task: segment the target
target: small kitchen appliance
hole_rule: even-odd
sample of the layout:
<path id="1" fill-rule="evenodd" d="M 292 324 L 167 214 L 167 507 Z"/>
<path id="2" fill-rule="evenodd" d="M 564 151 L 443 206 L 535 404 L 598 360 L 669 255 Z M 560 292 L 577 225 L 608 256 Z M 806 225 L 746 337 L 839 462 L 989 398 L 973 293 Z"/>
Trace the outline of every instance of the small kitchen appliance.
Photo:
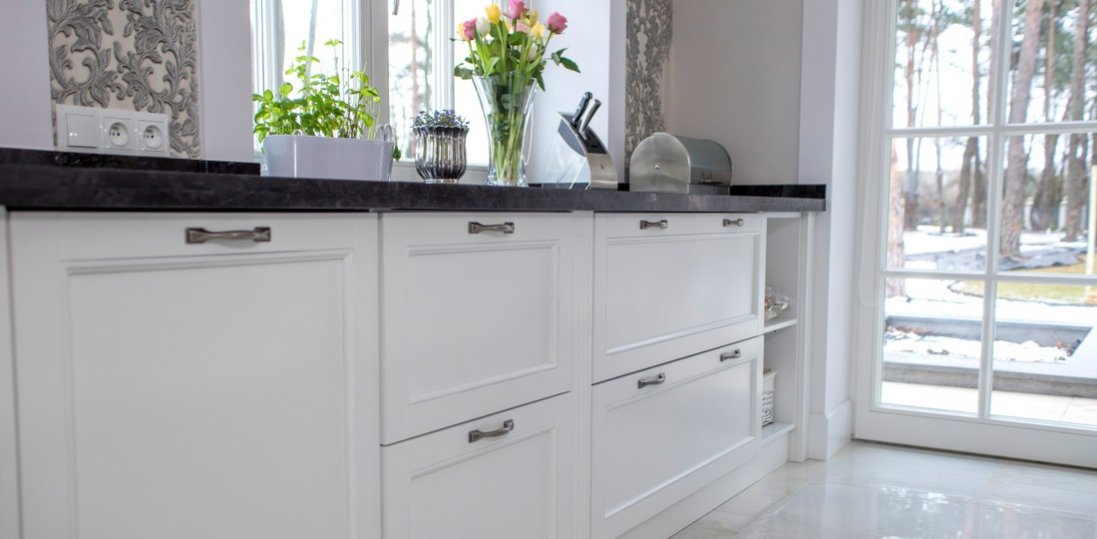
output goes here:
<path id="1" fill-rule="evenodd" d="M 730 157 L 722 145 L 714 141 L 684 137 L 661 132 L 657 132 L 642 141 L 634 150 L 630 161 L 629 178 L 629 190 L 636 192 L 662 192 L 692 194 L 730 194 L 732 175 L 732 165 Z"/>

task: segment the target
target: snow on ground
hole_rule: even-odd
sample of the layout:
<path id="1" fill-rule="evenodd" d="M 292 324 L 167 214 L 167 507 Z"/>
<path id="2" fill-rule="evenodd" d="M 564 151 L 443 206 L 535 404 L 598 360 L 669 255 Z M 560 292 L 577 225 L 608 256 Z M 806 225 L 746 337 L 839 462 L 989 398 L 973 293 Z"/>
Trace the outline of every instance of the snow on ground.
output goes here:
<path id="1" fill-rule="evenodd" d="M 981 355 L 981 341 L 928 335 L 922 336 L 912 332 L 906 332 L 890 328 L 885 336 L 884 353 L 889 354 L 910 354 L 918 356 L 942 356 L 954 360 L 969 360 L 976 366 Z M 1016 343 L 1005 341 L 995 341 L 994 356 L 996 362 L 1027 362 L 1056 363 L 1066 361 L 1069 357 L 1066 351 L 1056 347 L 1041 346 L 1035 342 Z"/>

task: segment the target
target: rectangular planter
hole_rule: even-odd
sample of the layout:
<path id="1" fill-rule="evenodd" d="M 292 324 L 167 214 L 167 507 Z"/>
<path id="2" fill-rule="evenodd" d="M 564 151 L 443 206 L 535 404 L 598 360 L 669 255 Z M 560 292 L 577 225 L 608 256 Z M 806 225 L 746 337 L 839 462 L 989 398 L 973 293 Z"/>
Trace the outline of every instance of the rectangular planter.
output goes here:
<path id="1" fill-rule="evenodd" d="M 290 135 L 272 135 L 265 138 L 263 145 L 267 160 L 267 175 L 279 177 L 387 181 L 391 172 L 394 143 L 357 139 L 347 139 Z"/>

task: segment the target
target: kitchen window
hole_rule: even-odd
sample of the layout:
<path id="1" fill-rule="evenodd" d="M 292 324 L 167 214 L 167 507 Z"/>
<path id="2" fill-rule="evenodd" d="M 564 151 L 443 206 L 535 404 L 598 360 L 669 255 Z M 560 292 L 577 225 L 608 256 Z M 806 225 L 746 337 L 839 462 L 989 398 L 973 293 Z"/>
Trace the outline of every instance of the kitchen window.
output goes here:
<path id="1" fill-rule="evenodd" d="M 1097 217 L 1092 212 L 1097 191 L 1097 86 L 1092 75 L 1097 69 L 1097 1 L 1046 2 L 1039 0 L 893 0 L 866 4 L 865 71 L 866 122 L 863 137 L 863 251 L 861 259 L 860 368 L 857 429 L 858 437 L 997 454 L 1035 443 L 1034 431 L 1046 436 L 1063 435 L 1062 443 L 1047 438 L 1047 460 L 1078 464 L 1070 453 L 1082 436 L 1097 436 Z"/>
<path id="2" fill-rule="evenodd" d="M 451 42 L 457 19 L 480 15 L 485 0 L 252 0 L 254 87 L 258 90 L 277 88 L 285 70 L 303 44 L 306 50 L 318 52 L 322 67 L 327 70 L 337 67 L 357 68 L 364 65 L 372 83 L 382 91 L 383 105 L 379 122 L 392 124 L 403 156 L 393 172 L 394 179 L 418 179 L 414 167 L 414 139 L 409 127 L 419 110 L 452 109 L 470 121 L 468 145 L 469 171 L 466 178 L 484 177 L 488 158 L 487 133 L 472 82 L 453 78 L 453 67 L 467 55 L 459 43 Z M 339 39 L 343 43 L 336 57 L 322 46 L 328 39 Z"/>

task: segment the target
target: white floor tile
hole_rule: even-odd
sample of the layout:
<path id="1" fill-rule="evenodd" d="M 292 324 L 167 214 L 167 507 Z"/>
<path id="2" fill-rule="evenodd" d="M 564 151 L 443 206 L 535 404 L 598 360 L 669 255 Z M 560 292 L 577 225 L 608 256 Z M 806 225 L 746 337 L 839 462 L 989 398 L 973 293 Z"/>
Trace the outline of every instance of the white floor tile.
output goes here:
<path id="1" fill-rule="evenodd" d="M 1097 471 L 1092 471 L 866 443 L 852 443 L 828 462 L 790 463 L 728 501 L 713 512 L 675 535 L 673 539 L 722 538 L 943 538 L 968 538 L 1097 539 Z"/>

